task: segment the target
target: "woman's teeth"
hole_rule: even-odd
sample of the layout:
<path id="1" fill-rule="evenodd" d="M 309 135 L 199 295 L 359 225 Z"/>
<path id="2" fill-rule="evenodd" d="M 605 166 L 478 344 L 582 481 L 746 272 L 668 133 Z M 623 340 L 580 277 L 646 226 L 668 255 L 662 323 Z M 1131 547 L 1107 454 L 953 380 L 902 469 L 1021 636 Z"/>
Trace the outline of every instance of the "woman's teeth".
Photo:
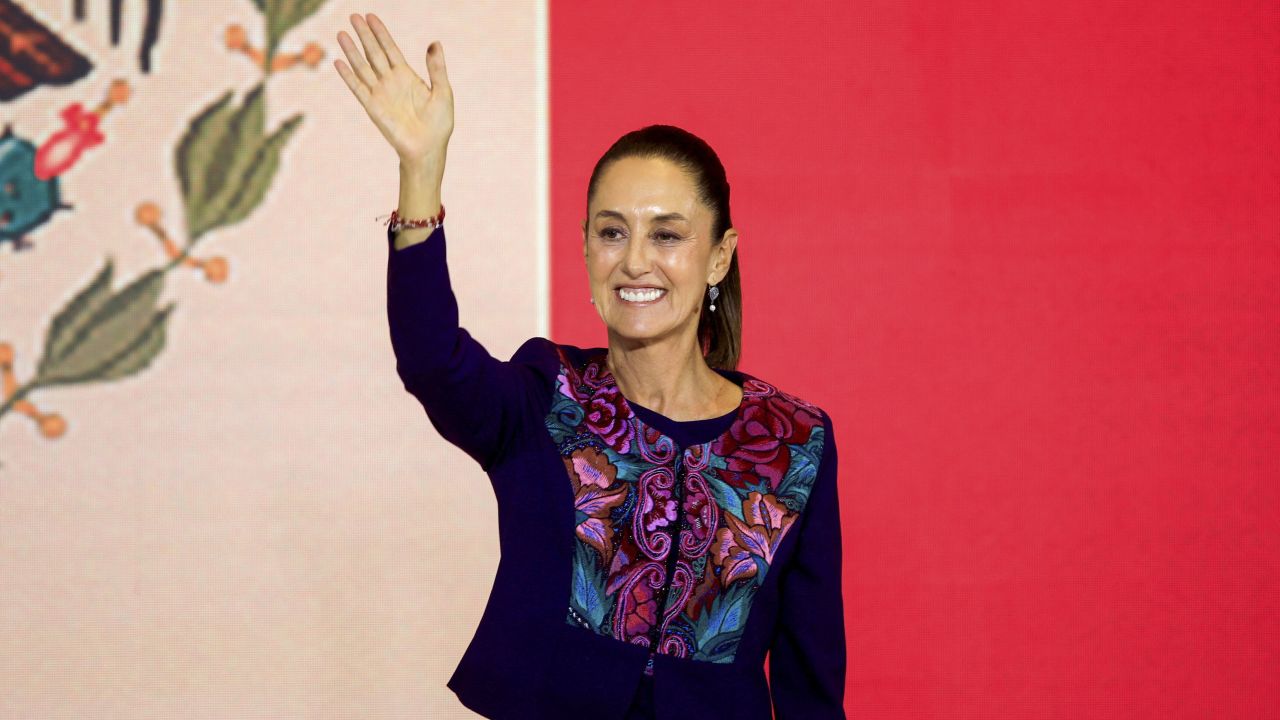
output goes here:
<path id="1" fill-rule="evenodd" d="M 666 291 L 662 289 L 641 289 L 620 288 L 618 291 L 619 295 L 623 300 L 631 302 L 646 302 L 655 300 L 664 295 Z"/>

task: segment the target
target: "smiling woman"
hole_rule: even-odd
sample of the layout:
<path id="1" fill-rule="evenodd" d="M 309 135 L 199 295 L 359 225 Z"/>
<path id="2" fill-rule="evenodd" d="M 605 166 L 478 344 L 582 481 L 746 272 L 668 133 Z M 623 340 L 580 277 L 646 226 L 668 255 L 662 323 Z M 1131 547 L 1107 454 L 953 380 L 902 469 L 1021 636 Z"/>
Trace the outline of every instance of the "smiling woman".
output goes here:
<path id="1" fill-rule="evenodd" d="M 677 337 L 690 337 L 688 322 L 694 322 L 696 350 L 709 366 L 734 369 L 740 356 L 741 320 L 741 289 L 736 250 L 738 235 L 729 215 L 730 187 L 723 167 L 712 148 L 692 134 L 676 127 L 653 125 L 627 134 L 617 140 L 596 163 L 587 187 L 587 219 L 583 222 L 584 250 L 593 299 L 609 331 L 610 346 L 627 337 L 629 331 L 610 322 L 609 304 L 601 305 L 602 296 L 612 300 L 623 287 L 659 289 L 674 313 L 668 318 Z M 695 354 L 692 348 L 667 348 L 683 358 Z"/>
<path id="2" fill-rule="evenodd" d="M 735 369 L 740 355 L 741 295 L 736 250 L 738 235 L 729 218 L 729 186 L 719 158 L 703 140 L 677 127 L 654 125 L 626 134 L 613 144 L 597 162 L 587 188 L 587 219 L 583 223 L 583 248 L 594 304 L 608 331 L 610 354 L 607 361 L 624 394 L 676 420 L 713 417 L 740 402 L 741 392 L 710 369 Z M 684 387 L 675 387 L 670 381 L 688 380 Z"/>
<path id="3" fill-rule="evenodd" d="M 450 283 L 440 190 L 454 100 L 439 42 L 428 50 L 429 85 L 410 69 L 381 21 L 352 16 L 365 54 L 343 33 L 338 39 L 352 65 L 336 62 L 340 75 L 401 158 L 401 193 L 396 215 L 411 222 L 388 228 L 387 313 L 398 375 L 441 435 L 477 461 L 490 477 L 498 504 L 501 562 L 479 628 L 447 684 L 467 707 L 488 718 L 626 717 L 630 719 L 731 717 L 740 720 L 843 718 L 845 660 L 836 446 L 831 418 L 822 408 L 735 368 L 740 354 L 741 294 L 725 170 L 707 143 L 682 129 L 654 124 L 623 136 L 599 160 L 588 185 L 582 247 L 593 301 L 608 331 L 608 347 L 583 348 L 532 337 L 507 362 L 496 359 L 458 323 L 458 307 Z"/>

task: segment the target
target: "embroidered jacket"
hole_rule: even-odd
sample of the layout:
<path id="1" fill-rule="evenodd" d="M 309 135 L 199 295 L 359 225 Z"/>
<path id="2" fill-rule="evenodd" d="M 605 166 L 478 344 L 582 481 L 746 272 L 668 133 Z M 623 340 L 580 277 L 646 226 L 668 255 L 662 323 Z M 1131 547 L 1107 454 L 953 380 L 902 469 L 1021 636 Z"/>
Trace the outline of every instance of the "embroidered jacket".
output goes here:
<path id="1" fill-rule="evenodd" d="M 843 718 L 845 658 L 836 449 L 830 417 L 820 408 L 742 371 L 716 370 L 744 390 L 739 409 L 721 419 L 679 424 L 625 399 L 606 366 L 606 348 L 580 348 L 531 337 L 506 362 L 495 359 L 460 324 L 448 274 L 444 228 L 438 226 L 424 242 L 396 251 L 388 231 L 387 310 L 397 373 L 441 436 L 467 453 L 488 473 L 498 504 L 501 559 L 481 623 L 447 685 L 469 709 L 489 718 L 622 718 L 641 689 L 660 718 L 732 718 L 794 720 Z"/>

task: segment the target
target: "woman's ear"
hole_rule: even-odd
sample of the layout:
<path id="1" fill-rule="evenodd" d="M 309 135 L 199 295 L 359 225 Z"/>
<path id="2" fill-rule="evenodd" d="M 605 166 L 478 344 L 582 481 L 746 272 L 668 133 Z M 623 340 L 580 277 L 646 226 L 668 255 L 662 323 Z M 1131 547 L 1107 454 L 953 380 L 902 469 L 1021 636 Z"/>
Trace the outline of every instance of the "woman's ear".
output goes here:
<path id="1" fill-rule="evenodd" d="M 584 259 L 587 255 L 587 221 L 585 217 L 581 224 L 581 228 L 583 240 L 583 251 Z"/>
<path id="2" fill-rule="evenodd" d="M 716 256 L 713 265 L 713 272 L 721 279 L 717 283 L 727 275 L 736 248 L 738 237 L 737 229 L 731 227 L 725 231 L 722 241 L 715 248 Z"/>

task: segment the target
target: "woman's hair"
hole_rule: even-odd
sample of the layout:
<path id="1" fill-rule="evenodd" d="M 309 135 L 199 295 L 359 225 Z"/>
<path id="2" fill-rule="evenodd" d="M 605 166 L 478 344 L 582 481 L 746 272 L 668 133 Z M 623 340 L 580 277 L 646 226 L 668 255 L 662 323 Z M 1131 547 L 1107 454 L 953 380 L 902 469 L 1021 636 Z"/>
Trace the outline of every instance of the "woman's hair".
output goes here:
<path id="1" fill-rule="evenodd" d="M 730 215 L 730 188 L 723 165 L 712 148 L 696 135 L 675 126 L 654 124 L 632 131 L 619 138 L 596 163 L 587 188 L 588 207 L 604 171 L 617 160 L 630 157 L 666 159 L 682 169 L 692 178 L 700 202 L 712 210 L 711 239 L 713 244 L 722 243 L 725 230 L 733 226 Z M 735 249 L 727 273 L 718 285 L 719 294 L 714 302 L 716 311 L 709 311 L 709 295 L 704 290 L 697 332 L 698 341 L 707 365 L 736 371 L 741 349 L 741 287 L 737 253 Z"/>

